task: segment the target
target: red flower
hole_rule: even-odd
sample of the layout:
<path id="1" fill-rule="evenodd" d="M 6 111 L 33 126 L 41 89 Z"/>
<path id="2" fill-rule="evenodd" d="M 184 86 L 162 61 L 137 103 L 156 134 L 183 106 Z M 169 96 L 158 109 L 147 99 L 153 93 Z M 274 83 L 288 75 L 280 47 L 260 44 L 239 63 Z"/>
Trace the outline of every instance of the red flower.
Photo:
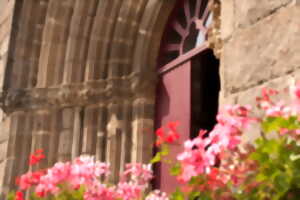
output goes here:
<path id="1" fill-rule="evenodd" d="M 169 130 L 167 134 L 164 130 L 164 127 L 162 127 L 156 130 L 156 132 L 155 132 L 158 138 L 157 138 L 156 142 L 156 146 L 159 146 L 164 143 L 172 143 L 179 139 L 180 137 L 179 133 L 177 131 L 178 122 L 169 122 L 167 125 L 167 127 Z"/>
<path id="2" fill-rule="evenodd" d="M 21 175 L 21 177 L 17 179 L 17 184 L 21 190 L 25 190 L 39 183 L 41 177 L 45 174 L 44 171 L 40 170 L 42 171 L 30 172 L 29 172 L 25 174 Z"/>
<path id="3" fill-rule="evenodd" d="M 176 132 L 177 130 L 177 126 L 180 124 L 177 122 L 169 122 L 167 125 L 170 130 Z"/>
<path id="4" fill-rule="evenodd" d="M 165 133 L 164 132 L 163 128 L 160 128 L 156 130 L 156 135 L 159 137 L 163 137 Z"/>
<path id="5" fill-rule="evenodd" d="M 17 177 L 15 180 L 15 184 L 18 185 L 20 184 L 20 177 Z"/>
<path id="6" fill-rule="evenodd" d="M 165 140 L 167 143 L 172 143 L 179 139 L 180 136 L 179 135 L 177 132 L 170 131 Z"/>
<path id="7" fill-rule="evenodd" d="M 42 149 L 38 149 L 33 153 L 35 154 L 30 155 L 29 160 L 29 165 L 34 165 L 38 163 L 43 159 L 45 158 L 45 154 L 44 156 L 43 151 Z"/>
<path id="8" fill-rule="evenodd" d="M 294 93 L 299 100 L 300 98 L 300 83 L 299 81 L 296 85 L 296 87 L 294 91 Z"/>
<path id="9" fill-rule="evenodd" d="M 46 195 L 45 191 L 39 191 L 35 193 L 37 194 L 36 195 L 41 198 L 45 197 Z"/>
<path id="10" fill-rule="evenodd" d="M 24 200 L 24 196 L 22 192 L 18 191 L 17 191 L 15 196 L 15 200 Z"/>

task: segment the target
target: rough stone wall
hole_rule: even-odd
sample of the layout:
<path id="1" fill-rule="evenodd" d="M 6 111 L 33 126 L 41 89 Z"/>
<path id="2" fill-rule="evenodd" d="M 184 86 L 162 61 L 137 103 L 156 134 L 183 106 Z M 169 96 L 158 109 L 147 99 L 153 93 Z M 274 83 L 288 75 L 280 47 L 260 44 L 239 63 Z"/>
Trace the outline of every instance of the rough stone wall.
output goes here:
<path id="1" fill-rule="evenodd" d="M 262 87 L 276 88 L 278 89 L 288 87 L 295 79 L 300 80 L 300 8 L 299 1 L 295 0 L 222 0 L 222 12 L 221 16 L 222 22 L 221 35 L 224 42 L 221 60 L 222 92 L 221 104 L 229 103 L 250 104 L 254 104 L 255 96 L 259 94 Z M 248 135 L 248 139 L 254 138 L 254 135 Z"/>
<path id="2" fill-rule="evenodd" d="M 14 6 L 15 2 L 12 0 L 0 0 L 0 92 L 4 91 L 3 90 L 5 73 L 8 60 L 9 44 L 10 44 L 12 23 Z M 9 133 L 8 130 L 10 120 L 3 111 L 3 109 L 0 109 L 0 185 L 4 184 L 3 183 L 5 172 L 5 167 L 8 162 L 7 158 Z M 0 186 L 0 194 L 3 188 Z"/>
<path id="3" fill-rule="evenodd" d="M 4 165 L 4 182 L 1 187 L 6 193 L 14 184 L 15 177 L 27 170 L 28 155 L 38 148 L 43 148 L 48 158 L 38 167 L 42 167 L 60 160 L 68 160 L 81 154 L 95 154 L 97 159 L 110 162 L 113 167 L 114 181 L 118 178 L 117 174 L 121 170 L 125 162 L 147 162 L 152 154 L 153 132 L 153 117 L 156 81 L 155 66 L 161 38 L 168 15 L 174 6 L 175 0 L 166 1 L 156 0 L 18 0 L 15 5 L 14 20 L 12 31 L 2 96 L 2 107 L 10 124 L 4 129 L 7 133 L 8 142 L 1 144 L 1 159 L 7 161 Z"/>

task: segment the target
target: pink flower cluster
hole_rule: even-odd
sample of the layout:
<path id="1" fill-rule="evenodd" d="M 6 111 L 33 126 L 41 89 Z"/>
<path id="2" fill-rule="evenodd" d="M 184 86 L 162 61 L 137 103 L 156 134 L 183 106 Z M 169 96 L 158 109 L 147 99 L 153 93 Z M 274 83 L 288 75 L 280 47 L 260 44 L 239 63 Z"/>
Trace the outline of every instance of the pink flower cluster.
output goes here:
<path id="1" fill-rule="evenodd" d="M 103 175 L 106 176 L 109 174 L 109 166 L 104 163 L 94 161 L 93 157 L 86 156 L 82 156 L 75 159 L 72 163 L 68 162 L 64 163 L 61 162 L 57 163 L 51 168 L 45 171 L 29 172 L 25 174 L 20 177 L 18 183 L 21 190 L 26 190 L 33 186 L 36 186 L 35 189 L 36 194 L 40 197 L 43 197 L 49 194 L 57 194 L 60 190 L 58 186 L 63 183 L 67 183 L 74 189 L 78 189 L 82 185 L 91 185 L 99 178 Z"/>
<path id="2" fill-rule="evenodd" d="M 130 200 L 134 199 L 138 199 L 142 195 L 143 191 L 147 188 L 149 181 L 153 178 L 153 174 L 151 170 L 151 165 L 146 165 L 138 163 L 131 163 L 126 165 L 126 170 L 122 173 L 120 182 L 117 185 L 116 192 L 119 199 Z"/>
<path id="3" fill-rule="evenodd" d="M 86 190 L 84 196 L 84 200 L 112 200 L 121 198 L 125 200 L 138 199 L 146 188 L 149 181 L 152 179 L 153 175 L 151 170 L 151 166 L 140 164 L 128 164 L 125 171 L 121 175 L 121 181 L 115 186 L 109 186 L 99 181 L 101 178 L 106 179 L 110 173 L 109 169 L 109 165 L 101 162 L 96 162 L 92 156 L 82 156 L 75 159 L 73 162 L 57 163 L 51 168 L 44 171 L 33 172 L 29 172 L 23 175 L 18 179 L 18 183 L 20 190 L 26 190 L 32 187 L 35 187 L 35 194 L 40 197 L 45 197 L 49 195 L 55 195 L 62 191 L 60 186 L 68 187 L 70 189 L 78 189 L 82 186 L 84 186 Z"/>
<path id="4" fill-rule="evenodd" d="M 222 152 L 228 149 L 232 150 L 235 149 L 240 142 L 241 132 L 242 134 L 242 129 L 246 128 L 250 122 L 256 119 L 249 117 L 250 110 L 250 106 L 227 106 L 224 112 L 219 113 L 217 117 L 218 124 L 214 128 L 208 135 L 208 137 L 204 138 L 205 131 L 200 131 L 200 135 L 192 140 L 189 140 L 184 143 L 184 152 L 183 152 L 177 156 L 177 160 L 180 161 L 181 167 L 181 173 L 178 178 L 181 182 L 186 182 L 190 181 L 192 177 L 196 177 L 205 174 L 209 174 L 217 163 L 218 159 L 222 159 Z"/>
<path id="5" fill-rule="evenodd" d="M 106 185 L 99 182 L 94 182 L 91 186 L 90 184 L 87 190 L 84 195 L 84 199 L 87 200 L 101 200 L 99 199 L 108 200 L 113 200 L 117 199 L 117 194 L 116 196 L 115 188 L 113 187 L 109 187 Z"/>
<path id="6" fill-rule="evenodd" d="M 298 115 L 300 112 L 300 82 L 297 83 L 297 84 L 290 87 L 290 90 L 291 102 L 278 101 L 274 98 L 280 93 L 276 90 L 263 88 L 261 97 L 257 97 L 256 101 L 259 108 L 263 109 L 265 112 L 266 116 L 273 117 L 288 117 L 294 115 Z M 291 106 L 286 106 L 288 105 L 285 103 L 287 103 Z"/>
<path id="7" fill-rule="evenodd" d="M 273 89 L 269 89 L 263 88 L 261 97 L 257 97 L 256 99 L 257 103 L 257 106 L 262 109 L 265 113 L 266 116 L 271 117 L 280 117 L 282 116 L 287 117 L 291 115 L 292 108 L 288 106 L 287 107 L 283 101 L 277 101 L 273 100 L 273 97 L 277 96 L 279 93 L 278 91 Z"/>
<path id="8" fill-rule="evenodd" d="M 290 89 L 290 93 L 291 97 L 287 103 L 283 101 L 276 101 L 276 97 L 279 93 L 279 92 L 273 89 L 264 89 L 263 88 L 261 97 L 257 97 L 256 102 L 257 100 L 257 107 L 263 110 L 266 117 L 278 117 L 282 118 L 287 119 L 293 116 L 298 116 L 298 117 L 299 119 L 300 110 L 300 82 L 294 86 L 293 85 Z M 293 130 L 285 128 L 281 128 L 278 132 L 282 135 L 288 134 L 298 140 L 300 139 L 300 129 L 295 129 Z M 286 104 L 288 103 L 289 105 Z"/>
<path id="9" fill-rule="evenodd" d="M 166 193 L 162 192 L 158 190 L 155 190 L 149 194 L 145 199 L 146 200 L 169 200 L 169 198 Z"/>

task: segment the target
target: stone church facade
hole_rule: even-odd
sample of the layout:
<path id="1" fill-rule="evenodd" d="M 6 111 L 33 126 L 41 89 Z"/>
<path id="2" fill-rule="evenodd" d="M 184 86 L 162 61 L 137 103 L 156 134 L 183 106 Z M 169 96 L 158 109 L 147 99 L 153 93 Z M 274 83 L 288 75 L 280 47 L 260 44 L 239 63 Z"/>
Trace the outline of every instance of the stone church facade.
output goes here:
<path id="1" fill-rule="evenodd" d="M 0 177 L 1 193 L 7 192 L 14 184 L 15 177 L 28 170 L 27 157 L 34 149 L 43 148 L 47 156 L 47 162 L 42 163 L 40 167 L 45 167 L 59 161 L 68 160 L 82 154 L 92 154 L 99 160 L 111 162 L 114 175 L 112 179 L 116 180 L 119 172 L 127 162 L 148 162 L 153 153 L 153 146 L 156 112 L 155 107 L 157 94 L 156 89 L 159 78 L 157 71 L 157 61 L 160 54 L 162 39 L 172 12 L 178 2 L 174 0 L 0 0 L 0 88 L 1 92 L 0 103 L 1 107 L 0 120 Z M 300 78 L 300 2 L 296 0 L 215 0 L 210 4 L 214 17 L 213 29 L 209 30 L 207 38 L 208 44 L 220 61 L 220 76 L 221 88 L 219 96 L 220 105 L 231 103 L 252 103 L 249 98 L 257 95 L 262 87 L 283 88 Z"/>

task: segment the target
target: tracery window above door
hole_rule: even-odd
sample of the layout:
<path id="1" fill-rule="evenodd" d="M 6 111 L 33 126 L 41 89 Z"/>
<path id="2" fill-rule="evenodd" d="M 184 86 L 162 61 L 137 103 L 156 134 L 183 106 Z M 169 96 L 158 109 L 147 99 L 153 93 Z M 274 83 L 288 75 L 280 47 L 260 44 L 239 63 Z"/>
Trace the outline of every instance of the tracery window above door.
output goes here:
<path id="1" fill-rule="evenodd" d="M 206 45 L 208 31 L 213 21 L 213 14 L 211 11 L 213 0 L 182 0 L 178 2 L 171 16 L 164 35 L 161 46 L 162 47 L 160 57 L 160 65 L 163 66 L 179 57 L 196 48 L 200 48 Z"/>

